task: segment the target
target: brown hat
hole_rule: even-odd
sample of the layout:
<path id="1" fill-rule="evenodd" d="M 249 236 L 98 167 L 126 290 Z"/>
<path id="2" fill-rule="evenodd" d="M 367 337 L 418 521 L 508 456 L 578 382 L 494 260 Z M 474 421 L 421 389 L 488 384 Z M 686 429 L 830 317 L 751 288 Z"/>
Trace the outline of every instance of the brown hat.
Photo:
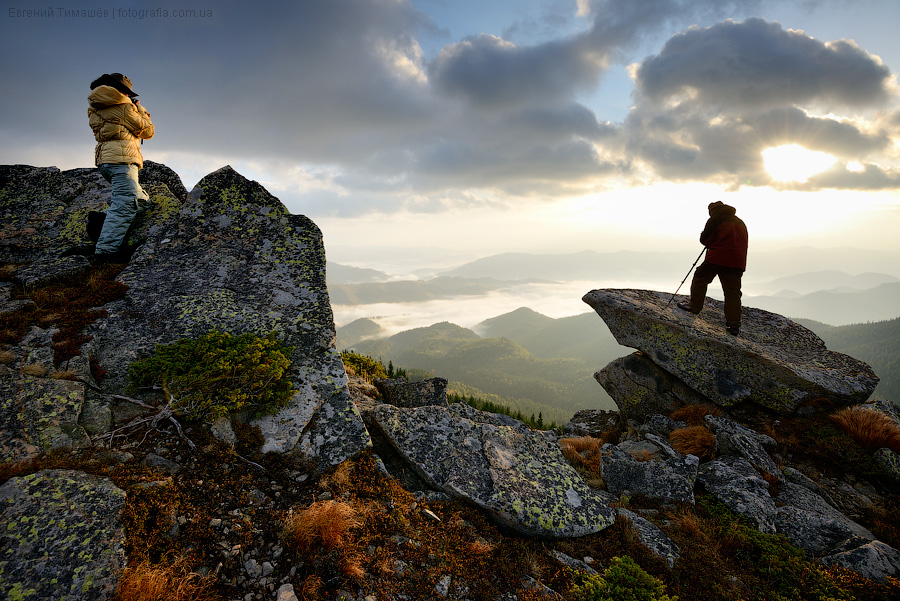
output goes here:
<path id="1" fill-rule="evenodd" d="M 105 74 L 93 81 L 90 87 L 92 90 L 101 85 L 105 85 L 110 86 L 131 97 L 136 97 L 139 95 L 133 91 L 131 80 L 126 76 L 120 73 L 112 73 L 110 74 Z"/>

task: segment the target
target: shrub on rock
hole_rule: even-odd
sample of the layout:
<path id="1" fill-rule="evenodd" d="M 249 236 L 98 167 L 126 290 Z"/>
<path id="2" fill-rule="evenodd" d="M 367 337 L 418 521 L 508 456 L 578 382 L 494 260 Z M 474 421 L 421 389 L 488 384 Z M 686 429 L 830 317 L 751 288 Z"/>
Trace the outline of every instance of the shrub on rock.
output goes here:
<path id="1" fill-rule="evenodd" d="M 285 347 L 270 334 L 263 338 L 248 333 L 236 336 L 214 330 L 196 339 L 182 339 L 169 345 L 158 345 L 154 357 L 132 363 L 129 369 L 131 389 L 152 386 L 162 387 L 175 412 L 189 419 L 213 420 L 228 413 L 250 407 L 258 413 L 270 413 L 285 405 L 294 393 L 288 374 L 292 349 Z"/>

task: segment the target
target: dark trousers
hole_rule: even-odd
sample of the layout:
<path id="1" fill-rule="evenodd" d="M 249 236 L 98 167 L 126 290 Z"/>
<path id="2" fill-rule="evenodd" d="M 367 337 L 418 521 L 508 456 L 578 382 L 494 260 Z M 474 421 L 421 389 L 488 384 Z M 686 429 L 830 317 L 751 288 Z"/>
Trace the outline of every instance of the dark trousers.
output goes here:
<path id="1" fill-rule="evenodd" d="M 691 285 L 691 310 L 698 312 L 702 309 L 705 299 L 708 286 L 717 275 L 723 289 L 725 300 L 724 310 L 726 322 L 726 327 L 740 327 L 741 321 L 741 282 L 743 271 L 739 268 L 720 266 L 705 261 L 696 269 Z"/>

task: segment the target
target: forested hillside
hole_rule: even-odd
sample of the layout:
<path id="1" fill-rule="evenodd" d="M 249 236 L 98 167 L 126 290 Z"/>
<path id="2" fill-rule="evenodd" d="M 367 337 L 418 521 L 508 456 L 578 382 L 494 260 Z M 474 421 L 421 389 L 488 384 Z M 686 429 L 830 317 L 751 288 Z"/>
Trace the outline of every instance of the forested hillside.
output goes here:
<path id="1" fill-rule="evenodd" d="M 497 337 L 480 338 L 474 331 L 445 322 L 428 327 L 410 330 L 385 339 L 363 341 L 354 346 L 356 351 L 411 370 L 424 370 L 453 382 L 460 382 L 489 394 L 496 395 L 524 413 L 542 411 L 545 418 L 564 423 L 578 410 L 587 408 L 610 409 L 616 407 L 593 377 L 593 373 L 605 364 L 590 364 L 581 359 L 564 357 L 550 358 L 539 357 L 509 338 Z"/>
<path id="2" fill-rule="evenodd" d="M 821 337 L 829 349 L 847 354 L 864 361 L 869 364 L 881 379 L 875 392 L 896 403 L 900 403 L 900 317 L 892 320 L 836 327 L 809 320 L 797 320 Z"/>

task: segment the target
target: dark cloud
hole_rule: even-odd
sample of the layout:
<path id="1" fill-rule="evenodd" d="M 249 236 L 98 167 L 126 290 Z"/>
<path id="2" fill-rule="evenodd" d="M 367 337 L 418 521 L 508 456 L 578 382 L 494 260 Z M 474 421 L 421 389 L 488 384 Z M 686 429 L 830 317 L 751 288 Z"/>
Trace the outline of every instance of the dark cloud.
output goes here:
<path id="1" fill-rule="evenodd" d="M 707 28 L 692 28 L 670 39 L 659 54 L 643 61 L 637 72 L 637 90 L 643 98 L 661 102 L 680 94 L 690 95 L 698 103 L 727 112 L 813 102 L 859 106 L 871 106 L 888 99 L 890 71 L 878 60 L 847 39 L 826 43 L 812 38 L 802 32 L 784 30 L 780 24 L 759 19 L 749 19 L 739 23 L 729 21 Z"/>

